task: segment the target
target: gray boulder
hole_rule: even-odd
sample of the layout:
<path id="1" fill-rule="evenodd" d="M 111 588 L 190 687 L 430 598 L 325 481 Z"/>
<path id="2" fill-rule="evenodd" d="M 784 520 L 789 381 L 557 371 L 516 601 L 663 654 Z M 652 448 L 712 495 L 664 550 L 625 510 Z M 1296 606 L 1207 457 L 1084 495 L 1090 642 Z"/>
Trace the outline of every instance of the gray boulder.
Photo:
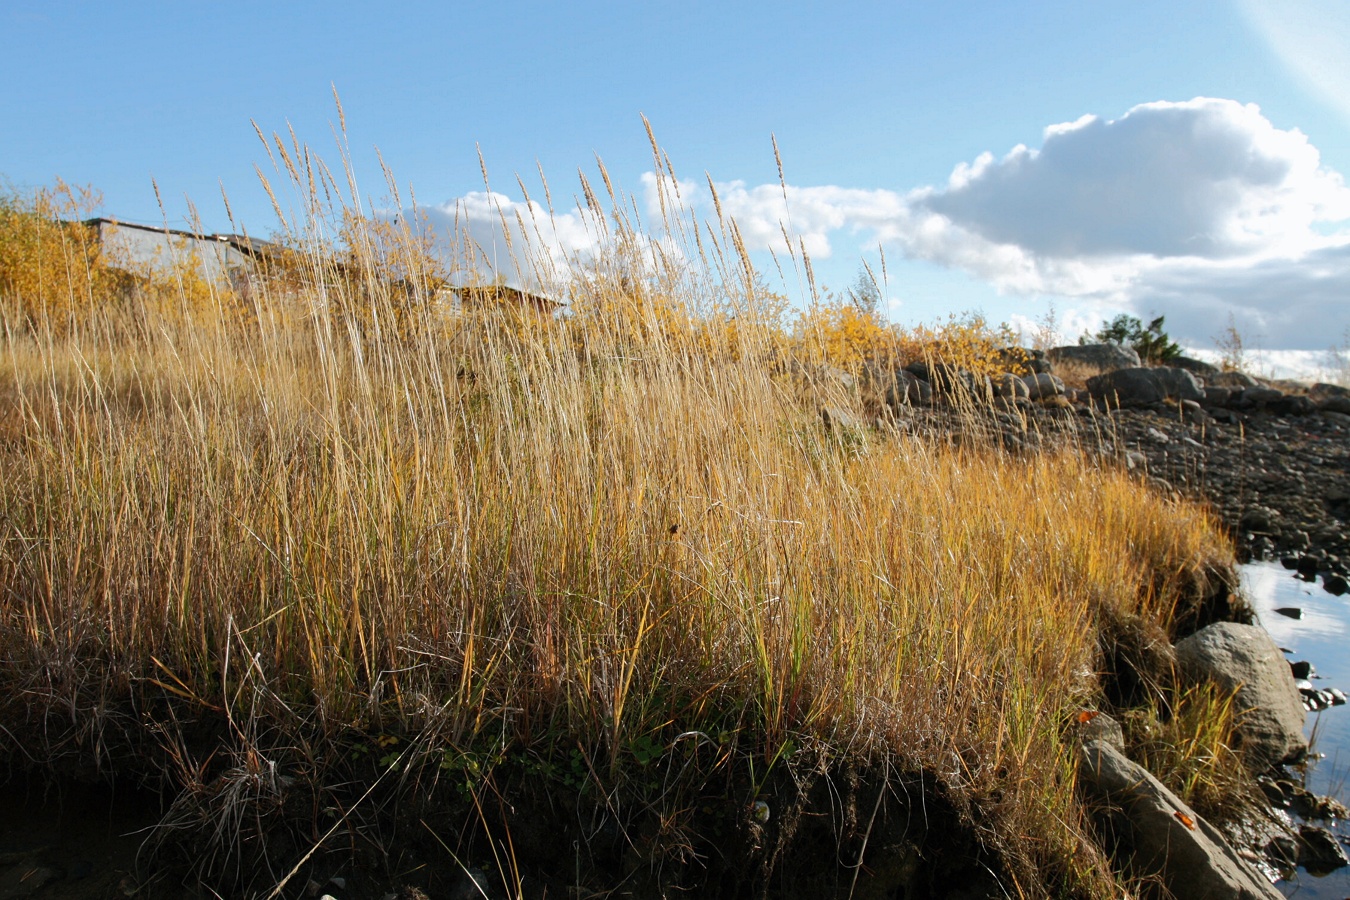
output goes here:
<path id="1" fill-rule="evenodd" d="M 1010 372 L 1005 372 L 995 379 L 993 385 L 993 392 L 995 397 L 1014 401 L 1031 398 L 1028 386 L 1023 379 Z"/>
<path id="2" fill-rule="evenodd" d="M 1231 388 L 1237 390 L 1258 386 L 1259 382 L 1253 377 L 1240 371 L 1223 371 L 1216 375 L 1206 379 L 1208 385 Z"/>
<path id="3" fill-rule="evenodd" d="M 862 421 L 849 410 L 836 406 L 821 407 L 820 413 L 825 430 L 838 435 L 849 433 L 860 433 L 864 427 Z"/>
<path id="4" fill-rule="evenodd" d="M 1300 695 L 1289 667 L 1277 645 L 1265 630 L 1257 626 L 1234 623 L 1215 623 L 1177 643 L 1175 648 L 1178 665 L 1184 678 L 1193 683 L 1212 682 L 1225 691 L 1236 691 L 1235 708 L 1239 715 L 1238 735 L 1243 756 L 1256 772 L 1298 757 L 1308 748 L 1303 733 L 1305 713 Z"/>
<path id="5" fill-rule="evenodd" d="M 908 371 L 902 369 L 894 372 L 894 382 L 886 391 L 886 402 L 893 408 L 904 406 L 927 404 L 932 400 L 932 388 L 928 381 L 917 376 Z"/>
<path id="6" fill-rule="evenodd" d="M 1169 360 L 1169 365 L 1189 371 L 1199 377 L 1207 380 L 1219 374 L 1221 370 L 1217 366 L 1201 360 L 1185 356 L 1179 356 Z"/>
<path id="7" fill-rule="evenodd" d="M 1320 411 L 1329 411 L 1342 414 L 1350 414 L 1350 390 L 1340 386 L 1321 383 L 1315 383 L 1308 391 L 1308 398 Z"/>
<path id="8" fill-rule="evenodd" d="M 1026 385 L 1030 399 L 1035 400 L 1064 395 L 1065 391 L 1065 385 L 1061 379 L 1049 373 L 1039 373 L 1026 376 L 1022 379 Z"/>
<path id="9" fill-rule="evenodd" d="M 1234 393 L 1234 389 L 1226 387 L 1217 387 L 1205 386 L 1205 397 L 1204 404 L 1211 407 L 1227 407 L 1231 402 Z"/>
<path id="10" fill-rule="evenodd" d="M 1339 385 L 1318 382 L 1313 384 L 1307 392 L 1310 399 L 1319 403 L 1328 398 L 1337 397 L 1350 399 L 1350 389 Z"/>
<path id="11" fill-rule="evenodd" d="M 1236 853 L 1218 831 L 1186 805 L 1145 769 L 1130 760 L 1118 749 L 1103 741 L 1092 741 L 1080 750 L 1078 784 L 1085 794 L 1111 809 L 1107 822 L 1117 841 L 1116 858 L 1140 878 L 1158 878 L 1171 897 L 1205 900 L 1274 900 L 1283 896 Z"/>
<path id="12" fill-rule="evenodd" d="M 1205 392 L 1193 375 L 1182 369 L 1167 367 L 1134 367 L 1118 369 L 1087 379 L 1087 389 L 1092 397 L 1125 406 L 1139 406 L 1162 402 L 1167 399 L 1202 401 L 1206 399 Z"/>
<path id="13" fill-rule="evenodd" d="M 1072 363 L 1093 367 L 1103 371 L 1140 366 L 1142 362 L 1137 352 L 1132 348 L 1109 342 L 1107 343 L 1063 346 L 1050 349 L 1045 352 L 1045 358 L 1053 364 Z"/>
<path id="14" fill-rule="evenodd" d="M 1284 397 L 1284 392 L 1275 389 L 1262 386 L 1254 386 L 1242 390 L 1240 394 L 1235 397 L 1235 402 L 1245 407 L 1263 407 L 1272 402 L 1277 401 Z"/>

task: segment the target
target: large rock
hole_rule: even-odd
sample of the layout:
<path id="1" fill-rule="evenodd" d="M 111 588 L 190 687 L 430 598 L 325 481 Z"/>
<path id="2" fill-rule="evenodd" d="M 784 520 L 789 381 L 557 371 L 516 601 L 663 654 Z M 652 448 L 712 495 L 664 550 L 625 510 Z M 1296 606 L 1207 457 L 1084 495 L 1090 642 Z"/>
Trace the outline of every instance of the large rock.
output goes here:
<path id="1" fill-rule="evenodd" d="M 887 390 L 886 397 L 886 402 L 894 408 L 904 406 L 926 404 L 932 400 L 932 388 L 927 381 L 902 368 L 893 373 L 893 382 Z"/>
<path id="2" fill-rule="evenodd" d="M 1185 356 L 1179 356 L 1169 360 L 1169 365 L 1186 370 L 1207 381 L 1212 377 L 1221 373 L 1219 367 L 1205 361 Z"/>
<path id="3" fill-rule="evenodd" d="M 1134 367 L 1118 369 L 1087 379 L 1087 388 L 1091 396 L 1124 406 L 1141 406 L 1169 400 L 1183 400 L 1202 401 L 1206 399 L 1206 393 L 1194 376 L 1186 370 L 1168 367 Z"/>
<path id="4" fill-rule="evenodd" d="M 924 362 L 915 362 L 906 366 L 903 370 L 930 384 L 933 394 L 958 403 L 974 402 L 978 404 L 987 404 L 994 396 L 993 383 L 987 375 L 975 373 L 950 363 L 938 362 L 931 364 Z"/>
<path id="5" fill-rule="evenodd" d="M 1343 414 L 1350 414 L 1350 390 L 1340 386 L 1322 383 L 1315 383 L 1308 391 L 1308 398 L 1320 410 L 1326 410 Z"/>
<path id="6" fill-rule="evenodd" d="M 1065 394 L 1065 386 L 1062 380 L 1052 374 L 1044 373 L 1035 373 L 1022 378 L 1028 389 L 1030 399 L 1036 400 L 1059 396 Z"/>
<path id="7" fill-rule="evenodd" d="M 1112 811 L 1107 820 L 1116 840 L 1116 859 L 1140 878 L 1158 878 L 1170 896 L 1192 900 L 1275 900 L 1282 895 L 1234 851 L 1219 832 L 1187 806 L 1144 768 L 1131 761 L 1118 749 L 1103 741 L 1092 741 L 1080 750 L 1078 784 L 1086 795 L 1106 805 Z"/>
<path id="8" fill-rule="evenodd" d="M 1104 371 L 1141 366 L 1140 355 L 1132 348 L 1110 342 L 1098 344 L 1074 345 L 1053 348 L 1046 351 L 1045 358 L 1053 364 L 1072 363 L 1088 366 Z"/>
<path id="9" fill-rule="evenodd" d="M 1307 395 L 1315 402 L 1319 403 L 1332 397 L 1350 399 L 1350 389 L 1343 386 L 1319 382 L 1312 385 L 1308 390 Z"/>
<path id="10" fill-rule="evenodd" d="M 1005 372 L 993 381 L 993 392 L 995 397 L 1014 401 L 1029 399 L 1029 392 L 1027 383 L 1013 372 Z"/>
<path id="11" fill-rule="evenodd" d="M 1265 630 L 1257 626 L 1234 623 L 1215 623 L 1177 643 L 1175 648 L 1178 665 L 1184 677 L 1194 683 L 1210 681 L 1227 691 L 1236 690 L 1235 705 L 1239 718 L 1238 735 L 1243 756 L 1256 771 L 1296 758 L 1308 749 L 1303 733 L 1305 713 L 1302 701 L 1289 667 L 1277 645 Z"/>
<path id="12" fill-rule="evenodd" d="M 1206 379 L 1208 385 L 1231 388 L 1237 390 L 1259 386 L 1259 382 L 1253 377 L 1243 372 L 1237 371 L 1223 371 L 1216 375 Z"/>

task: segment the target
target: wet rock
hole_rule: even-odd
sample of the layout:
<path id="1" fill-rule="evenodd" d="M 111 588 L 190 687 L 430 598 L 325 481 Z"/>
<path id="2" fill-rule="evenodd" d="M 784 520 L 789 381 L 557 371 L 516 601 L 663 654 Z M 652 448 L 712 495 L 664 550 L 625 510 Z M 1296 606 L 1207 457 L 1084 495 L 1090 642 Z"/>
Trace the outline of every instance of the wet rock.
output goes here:
<path id="1" fill-rule="evenodd" d="M 1350 589 L 1350 584 L 1345 577 L 1338 574 L 1333 574 L 1323 579 L 1323 589 L 1334 595 L 1339 596 L 1346 594 Z"/>
<path id="2" fill-rule="evenodd" d="M 1274 609 L 1274 612 L 1286 617 L 1297 620 L 1303 619 L 1303 609 L 1295 607 L 1281 607 Z"/>
<path id="3" fill-rule="evenodd" d="M 1328 829 L 1318 826 L 1302 825 L 1299 829 L 1298 844 L 1298 864 L 1314 875 L 1324 875 L 1350 864 L 1350 859 L 1334 836 Z"/>
<path id="4" fill-rule="evenodd" d="M 1258 626 L 1224 622 L 1210 625 L 1176 644 L 1177 662 L 1185 678 L 1194 683 L 1209 681 L 1228 691 L 1235 691 L 1235 707 L 1243 713 L 1238 732 L 1242 754 L 1254 770 L 1259 771 L 1298 757 L 1308 749 L 1303 733 L 1305 710 L 1288 665 L 1268 633 Z"/>
<path id="5" fill-rule="evenodd" d="M 1104 742 L 1095 741 L 1080 750 L 1079 785 L 1088 796 L 1117 812 L 1105 817 L 1107 829 L 1117 841 L 1116 860 L 1141 878 L 1157 877 L 1172 896 L 1209 900 L 1252 900 L 1282 896 L 1228 845 L 1222 835 L 1182 802 L 1147 771 Z"/>
<path id="6" fill-rule="evenodd" d="M 1245 511 L 1239 520 L 1239 525 L 1244 531 L 1262 533 L 1272 533 L 1278 531 L 1278 523 L 1281 515 L 1276 511 L 1264 506 L 1252 506 Z"/>
<path id="7" fill-rule="evenodd" d="M 1291 675 L 1297 680 L 1304 680 L 1312 678 L 1315 674 L 1315 670 L 1311 662 L 1307 661 L 1291 661 L 1290 664 Z"/>

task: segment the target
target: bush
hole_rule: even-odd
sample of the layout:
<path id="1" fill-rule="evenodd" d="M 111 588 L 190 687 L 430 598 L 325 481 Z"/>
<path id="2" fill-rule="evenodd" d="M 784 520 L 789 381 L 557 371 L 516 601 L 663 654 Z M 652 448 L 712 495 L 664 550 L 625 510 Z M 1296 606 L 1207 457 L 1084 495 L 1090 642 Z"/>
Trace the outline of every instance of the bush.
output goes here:
<path id="1" fill-rule="evenodd" d="M 1181 348 L 1163 331 L 1164 317 L 1159 315 L 1145 326 L 1140 319 L 1124 314 L 1117 316 L 1092 336 L 1083 335 L 1079 343 L 1098 342 L 1113 342 L 1132 347 L 1144 362 L 1155 364 L 1169 362 L 1181 356 Z"/>

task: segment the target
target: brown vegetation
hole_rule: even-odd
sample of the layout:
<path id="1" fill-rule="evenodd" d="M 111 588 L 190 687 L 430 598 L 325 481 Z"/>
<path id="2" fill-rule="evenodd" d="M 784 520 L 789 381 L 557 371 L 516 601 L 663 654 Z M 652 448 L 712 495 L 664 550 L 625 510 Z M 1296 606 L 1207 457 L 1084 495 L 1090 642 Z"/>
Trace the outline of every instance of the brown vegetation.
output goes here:
<path id="1" fill-rule="evenodd" d="M 436 796 L 468 818 L 435 833 L 449 852 L 497 861 L 508 877 L 528 869 L 503 843 L 528 827 L 496 811 L 536 784 L 602 813 L 622 831 L 641 885 L 697 885 L 728 846 L 759 867 L 745 878 L 769 893 L 814 784 L 868 778 L 872 820 L 903 820 L 903 785 L 922 783 L 1024 895 L 1110 896 L 1116 889 L 1073 792 L 1072 720 L 1102 702 L 1100 623 L 1139 620 L 1165 630 L 1208 566 L 1231 555 L 1214 522 L 1197 507 L 1148 495 L 1126 475 L 1098 469 L 1071 449 L 1026 460 L 879 433 L 825 432 L 790 362 L 857 370 L 876 357 L 991 360 L 1002 338 L 976 321 L 906 335 L 844 304 L 823 302 L 792 318 L 733 250 L 709 255 L 734 262 L 694 272 L 618 227 L 609 258 L 576 275 L 566 316 L 502 307 L 442 310 L 423 288 L 450 274 L 407 230 L 347 228 L 347 245 L 323 248 L 296 232 L 286 277 L 260 281 L 242 318 L 224 286 L 174 294 L 175 307 L 119 314 L 100 261 L 39 203 L 0 218 L 0 246 L 18 230 L 36 228 L 37 248 L 3 270 L 4 348 L 0 363 L 0 716 L 8 758 L 150 776 L 159 765 L 176 799 L 168 821 L 208 848 L 195 858 L 212 880 L 244 875 L 261 855 L 285 863 L 251 883 L 256 891 L 280 880 L 311 846 L 375 832 L 375 800 Z M 875 864 L 866 809 L 834 827 L 842 866 Z M 767 826 L 751 813 L 758 798 L 773 807 Z"/>

